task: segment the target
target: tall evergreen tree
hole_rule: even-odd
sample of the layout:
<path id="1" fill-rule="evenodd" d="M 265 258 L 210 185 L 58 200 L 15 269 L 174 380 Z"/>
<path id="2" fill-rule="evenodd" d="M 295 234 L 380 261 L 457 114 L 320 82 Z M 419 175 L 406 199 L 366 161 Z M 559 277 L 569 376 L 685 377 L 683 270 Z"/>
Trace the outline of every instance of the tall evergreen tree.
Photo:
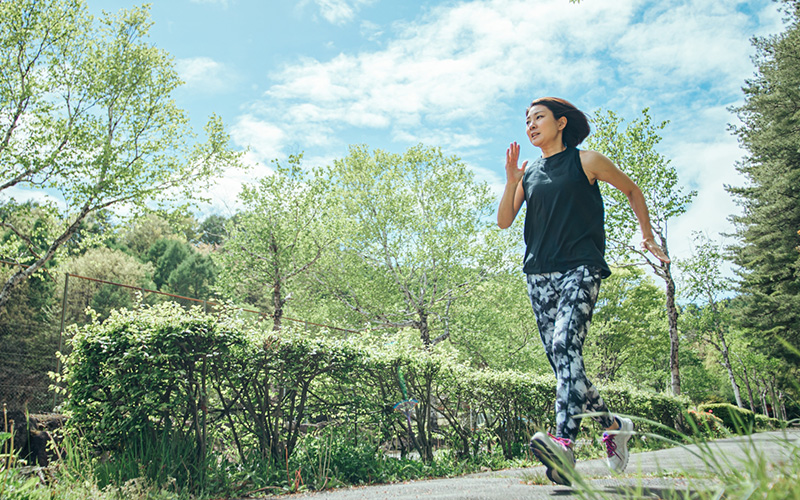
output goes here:
<path id="1" fill-rule="evenodd" d="M 787 28 L 782 34 L 754 39 L 757 54 L 754 59 L 757 69 L 755 76 L 744 84 L 745 104 L 735 110 L 743 124 L 733 129 L 748 156 L 736 166 L 746 180 L 745 186 L 727 188 L 737 199 L 742 208 L 742 214 L 732 217 L 740 243 L 732 248 L 733 260 L 739 268 L 743 306 L 737 316 L 743 326 L 758 332 L 766 353 L 790 359 L 798 357 L 774 340 L 781 338 L 800 348 L 800 253 L 796 248 L 800 242 L 797 231 L 800 226 L 800 2 L 784 0 Z"/>

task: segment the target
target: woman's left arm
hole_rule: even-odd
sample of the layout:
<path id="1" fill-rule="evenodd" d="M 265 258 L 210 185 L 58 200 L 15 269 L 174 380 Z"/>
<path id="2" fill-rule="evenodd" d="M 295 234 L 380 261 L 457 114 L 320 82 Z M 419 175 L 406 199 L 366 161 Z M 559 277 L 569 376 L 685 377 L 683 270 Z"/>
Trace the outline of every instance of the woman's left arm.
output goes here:
<path id="1" fill-rule="evenodd" d="M 642 191 L 636 184 L 609 159 L 600 153 L 593 151 L 580 151 L 580 157 L 583 168 L 590 183 L 594 183 L 598 180 L 607 182 L 626 195 L 633 211 L 638 220 L 642 235 L 642 249 L 648 251 L 663 262 L 668 263 L 670 259 L 663 250 L 655 241 L 650 220 L 649 213 Z"/>

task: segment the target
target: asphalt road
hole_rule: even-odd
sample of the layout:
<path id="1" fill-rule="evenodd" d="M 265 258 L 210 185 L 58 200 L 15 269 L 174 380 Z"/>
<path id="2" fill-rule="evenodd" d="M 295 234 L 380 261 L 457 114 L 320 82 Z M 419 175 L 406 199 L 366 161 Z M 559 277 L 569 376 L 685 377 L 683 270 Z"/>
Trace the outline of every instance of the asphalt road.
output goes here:
<path id="1" fill-rule="evenodd" d="M 625 475 L 613 476 L 607 468 L 604 460 L 592 460 L 578 463 L 577 469 L 584 484 L 567 487 L 554 485 L 545 478 L 543 466 L 481 473 L 454 478 L 415 481 L 368 486 L 276 497 L 259 497 L 263 499 L 343 500 L 422 499 L 432 500 L 479 499 L 514 500 L 559 499 L 587 499 L 602 498 L 612 500 L 635 498 L 639 499 L 696 498 L 693 492 L 712 489 L 717 485 L 714 476 L 721 470 L 741 469 L 753 462 L 752 457 L 759 455 L 770 464 L 789 460 L 792 450 L 800 450 L 800 430 L 788 430 L 763 433 L 714 441 L 708 445 L 712 453 L 704 453 L 719 463 L 709 464 L 697 455 L 698 447 L 694 445 L 657 451 L 632 454 Z"/>

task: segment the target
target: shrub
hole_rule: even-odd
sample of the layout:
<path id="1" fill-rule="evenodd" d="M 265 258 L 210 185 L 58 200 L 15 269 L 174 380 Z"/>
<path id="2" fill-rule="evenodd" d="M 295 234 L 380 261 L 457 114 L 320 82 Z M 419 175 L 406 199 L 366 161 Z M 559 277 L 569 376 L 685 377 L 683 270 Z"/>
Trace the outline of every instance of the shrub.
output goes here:
<path id="1" fill-rule="evenodd" d="M 697 435 L 709 438 L 716 438 L 725 436 L 725 427 L 723 421 L 712 413 L 694 410 L 689 409 L 687 413 L 690 420 L 690 435 Z"/>
<path id="2" fill-rule="evenodd" d="M 783 424 L 781 420 L 769 417 L 765 415 L 759 414 L 755 414 L 754 418 L 755 420 L 755 428 L 758 430 L 774 430 L 782 428 Z"/>
<path id="3" fill-rule="evenodd" d="M 689 404 L 689 399 L 682 396 L 677 397 L 670 394 L 641 390 L 624 383 L 612 383 L 598 388 L 609 408 L 616 413 L 630 415 L 638 419 L 635 423 L 637 432 L 642 433 L 651 433 L 673 438 L 679 433 L 685 431 L 684 417 Z M 653 425 L 647 421 L 655 422 L 661 425 Z"/>
<path id="4" fill-rule="evenodd" d="M 354 338 L 345 341 L 327 333 L 316 338 L 287 326 L 278 332 L 261 330 L 257 325 L 164 303 L 131 311 L 116 311 L 103 323 L 96 321 L 75 331 L 72 353 L 65 360 L 66 407 L 71 436 L 81 438 L 91 451 L 108 455 L 93 473 L 119 485 L 139 472 L 156 485 L 173 477 L 179 489 L 192 491 L 212 483 L 231 484 L 220 470 L 264 488 L 277 482 L 293 492 L 304 485 L 319 488 L 333 481 L 354 483 L 392 477 L 415 477 L 473 464 L 525 456 L 528 438 L 537 429 L 553 429 L 554 378 L 513 371 L 477 370 L 458 363 L 446 344 L 423 350 L 416 335 L 399 333 L 392 344 L 376 344 Z M 599 389 L 613 411 L 660 423 L 663 427 L 639 421 L 638 431 L 665 434 L 681 426 L 689 400 L 639 390 L 629 385 L 611 384 Z M 414 448 L 425 465 L 418 467 L 411 462 L 387 460 L 380 447 L 388 443 L 400 444 L 403 457 Z M 413 398 L 418 402 L 408 417 L 392 408 L 399 401 Z M 434 455 L 441 445 L 452 447 L 445 460 Z"/>
<path id="5" fill-rule="evenodd" d="M 726 428 L 738 434 L 748 434 L 752 433 L 755 425 L 755 415 L 750 410 L 742 409 L 728 403 L 713 403 L 709 404 L 703 404 L 698 406 L 698 411 L 713 413 L 714 416 L 722 420 Z"/>

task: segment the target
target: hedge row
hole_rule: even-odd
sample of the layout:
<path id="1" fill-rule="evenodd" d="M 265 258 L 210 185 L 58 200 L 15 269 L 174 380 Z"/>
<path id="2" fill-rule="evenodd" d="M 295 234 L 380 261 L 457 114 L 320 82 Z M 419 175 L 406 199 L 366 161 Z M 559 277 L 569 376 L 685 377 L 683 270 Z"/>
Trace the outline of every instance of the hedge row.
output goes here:
<path id="1" fill-rule="evenodd" d="M 399 334 L 383 345 L 323 336 L 313 337 L 287 329 L 276 335 L 240 320 L 234 312 L 216 317 L 168 303 L 131 311 L 114 312 L 104 323 L 96 322 L 75 330 L 61 383 L 65 390 L 69 428 L 82 436 L 95 450 L 114 452 L 145 436 L 155 439 L 166 435 L 193 442 L 200 458 L 213 447 L 244 461 L 255 454 L 283 461 L 294 453 L 299 437 L 313 427 L 338 426 L 350 429 L 353 442 L 394 443 L 405 453 L 416 448 L 423 460 L 430 460 L 435 446 L 448 445 L 461 456 L 474 455 L 497 443 L 509 458 L 520 454 L 533 430 L 553 428 L 554 378 L 509 371 L 476 370 L 454 362 L 455 354 L 444 347 L 428 352 L 418 347 L 415 336 Z M 688 404 L 685 399 L 638 391 L 631 387 L 611 385 L 601 389 L 610 407 L 621 413 L 647 418 L 670 428 L 679 428 Z M 409 416 L 393 409 L 397 402 L 412 398 L 417 402 Z"/>
<path id="2" fill-rule="evenodd" d="M 711 414 L 721 420 L 723 425 L 731 432 L 742 434 L 749 434 L 757 430 L 771 430 L 780 429 L 783 424 L 781 420 L 754 413 L 750 410 L 738 407 L 728 403 L 707 403 L 698 406 L 698 412 Z"/>

